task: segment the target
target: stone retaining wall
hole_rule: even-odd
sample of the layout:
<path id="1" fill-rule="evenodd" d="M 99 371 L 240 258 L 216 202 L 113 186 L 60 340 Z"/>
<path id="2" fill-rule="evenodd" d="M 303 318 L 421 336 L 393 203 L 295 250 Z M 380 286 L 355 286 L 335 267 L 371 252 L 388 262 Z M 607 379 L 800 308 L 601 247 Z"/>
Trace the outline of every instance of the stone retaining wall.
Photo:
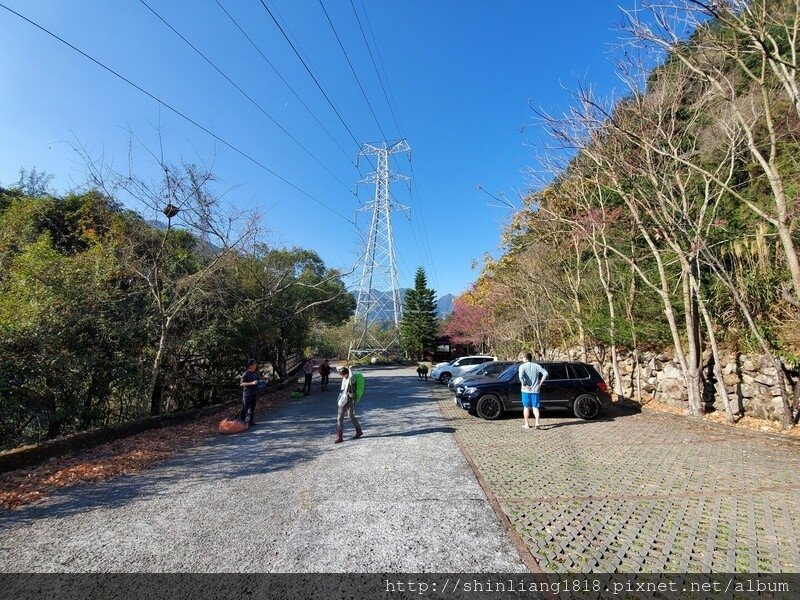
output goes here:
<path id="1" fill-rule="evenodd" d="M 723 380 L 734 412 L 763 419 L 780 421 L 782 401 L 777 369 L 766 356 L 743 354 L 726 354 L 721 357 L 722 363 Z M 623 396 L 639 401 L 655 400 L 675 407 L 687 408 L 688 396 L 680 365 L 669 355 L 662 353 L 643 352 L 636 358 L 631 352 L 619 353 L 618 360 Z M 713 365 L 710 351 L 703 354 L 706 405 L 722 411 L 724 407 L 713 386 Z M 590 353 L 589 362 L 595 365 L 609 384 L 614 380 L 610 354 L 607 350 L 597 349 Z M 580 360 L 580 353 L 576 348 L 559 354 L 555 359 Z M 788 396 L 792 398 L 791 382 L 786 379 L 785 384 Z"/>

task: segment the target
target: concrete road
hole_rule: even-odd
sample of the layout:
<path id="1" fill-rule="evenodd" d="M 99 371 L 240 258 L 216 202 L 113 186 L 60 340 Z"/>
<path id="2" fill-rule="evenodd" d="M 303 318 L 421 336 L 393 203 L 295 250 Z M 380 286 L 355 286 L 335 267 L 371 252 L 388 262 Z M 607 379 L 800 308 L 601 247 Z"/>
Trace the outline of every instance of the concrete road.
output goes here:
<path id="1" fill-rule="evenodd" d="M 451 429 L 445 425 L 427 384 L 419 381 L 412 369 L 366 369 L 367 391 L 358 411 L 366 437 L 352 441 L 352 427 L 346 422 L 344 444 L 333 445 L 338 377 L 334 375 L 327 393 L 319 392 L 317 378 L 312 396 L 291 401 L 272 414 L 261 415 L 261 426 L 239 436 L 215 436 L 205 445 L 188 450 L 148 471 L 103 483 L 83 485 L 64 492 L 39 505 L 0 513 L 0 571 L 88 572 L 526 572 L 525 567 L 454 442 Z"/>

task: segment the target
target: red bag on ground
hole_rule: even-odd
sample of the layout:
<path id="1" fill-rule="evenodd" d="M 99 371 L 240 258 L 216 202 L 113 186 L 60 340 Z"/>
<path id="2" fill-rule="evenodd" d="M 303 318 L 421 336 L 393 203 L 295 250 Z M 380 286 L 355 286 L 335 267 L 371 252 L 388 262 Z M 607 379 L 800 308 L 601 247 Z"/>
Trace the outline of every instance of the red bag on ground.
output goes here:
<path id="1" fill-rule="evenodd" d="M 236 419 L 228 419 L 226 418 L 221 421 L 218 428 L 220 433 L 225 434 L 231 434 L 240 433 L 246 431 L 249 427 L 247 423 L 240 421 Z"/>

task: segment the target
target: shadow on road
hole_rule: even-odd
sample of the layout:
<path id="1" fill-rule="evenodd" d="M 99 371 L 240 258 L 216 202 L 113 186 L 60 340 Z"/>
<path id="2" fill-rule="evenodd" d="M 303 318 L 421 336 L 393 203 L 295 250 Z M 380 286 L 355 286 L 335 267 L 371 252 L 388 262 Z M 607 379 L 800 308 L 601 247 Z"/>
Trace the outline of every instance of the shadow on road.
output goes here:
<path id="1" fill-rule="evenodd" d="M 575 417 L 571 410 L 559 408 L 542 409 L 540 419 L 547 422 L 539 425 L 541 430 L 546 430 L 575 425 L 586 425 L 594 423 L 613 422 L 619 419 L 640 414 L 642 409 L 637 405 L 630 403 L 615 403 L 596 419 L 585 420 Z M 498 422 L 522 420 L 522 410 L 511 412 L 506 412 L 499 418 Z M 480 419 L 476 414 L 464 412 L 464 418 Z M 459 419 L 450 418 L 446 421 L 452 422 L 460 420 Z"/>
<path id="2" fill-rule="evenodd" d="M 215 434 L 203 445 L 182 451 L 171 458 L 145 471 L 98 483 L 84 483 L 56 492 L 44 503 L 0 513 L 0 528 L 42 518 L 61 518 L 99 508 L 112 509 L 138 500 L 188 492 L 196 486 L 209 480 L 231 481 L 250 476 L 291 469 L 304 462 L 313 460 L 330 449 L 335 432 L 336 400 L 340 381 L 333 379 L 327 392 L 315 390 L 310 396 L 288 400 L 276 411 L 256 414 L 259 424 L 245 433 L 227 436 Z M 414 406 L 432 401 L 426 386 L 416 378 L 381 377 L 370 373 L 364 400 L 358 405 L 357 412 L 366 432 L 366 437 L 408 437 L 439 433 L 454 433 L 453 427 L 425 427 L 429 422 L 414 415 Z M 346 429 L 351 424 L 345 419 Z"/>
<path id="3" fill-rule="evenodd" d="M 450 434 L 454 433 L 456 429 L 452 427 L 444 426 L 439 427 L 433 427 L 403 431 L 401 432 L 389 433 L 367 436 L 370 437 L 376 438 L 397 437 L 412 437 L 416 436 L 441 433 Z"/>

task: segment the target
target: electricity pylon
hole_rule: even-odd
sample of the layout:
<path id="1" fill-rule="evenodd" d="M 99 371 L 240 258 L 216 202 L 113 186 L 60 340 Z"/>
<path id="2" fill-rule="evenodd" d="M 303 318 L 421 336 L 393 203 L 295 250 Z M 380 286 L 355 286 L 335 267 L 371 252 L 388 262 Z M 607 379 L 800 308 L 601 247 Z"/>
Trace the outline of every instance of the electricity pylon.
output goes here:
<path id="1" fill-rule="evenodd" d="M 376 155 L 378 159 L 376 171 L 360 179 L 357 183 L 375 183 L 375 197 L 360 210 L 372 212 L 369 232 L 366 243 L 358 292 L 354 331 L 347 358 L 384 354 L 399 349 L 399 326 L 401 312 L 391 215 L 393 209 L 409 210 L 408 207 L 393 202 L 390 193 L 390 183 L 394 181 L 410 181 L 410 177 L 390 172 L 388 155 L 401 152 L 410 153 L 410 147 L 405 139 L 390 143 L 363 144 L 358 156 Z M 381 330 L 381 335 L 377 337 L 375 329 Z"/>

